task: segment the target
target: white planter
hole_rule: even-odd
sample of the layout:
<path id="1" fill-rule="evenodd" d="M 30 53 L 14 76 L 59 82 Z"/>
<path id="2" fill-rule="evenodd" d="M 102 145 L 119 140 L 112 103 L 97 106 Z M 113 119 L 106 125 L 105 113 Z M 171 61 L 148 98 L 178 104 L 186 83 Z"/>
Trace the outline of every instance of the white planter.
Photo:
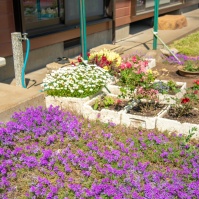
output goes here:
<path id="1" fill-rule="evenodd" d="M 110 94 L 117 95 L 117 96 L 121 94 L 120 87 L 116 85 L 111 85 L 109 84 L 106 86 L 107 88 L 108 89 L 104 88 L 103 87 L 102 91 L 107 94 Z"/>
<path id="2" fill-rule="evenodd" d="M 90 100 L 83 105 L 82 110 L 83 117 L 89 120 L 98 120 L 104 123 L 112 122 L 116 124 L 120 124 L 121 122 L 121 112 L 123 111 L 117 111 L 106 109 L 102 109 L 101 111 L 95 110 L 92 107 L 92 106 L 95 102 L 96 99 L 102 96 L 103 95 L 100 95 Z M 111 96 L 117 98 L 117 95 L 108 94 L 108 96 Z"/>
<path id="3" fill-rule="evenodd" d="M 152 58 L 146 58 L 144 59 L 148 61 L 148 63 L 147 70 L 152 68 L 156 66 L 156 59 Z"/>
<path id="4" fill-rule="evenodd" d="M 132 127 L 139 128 L 139 127 L 147 129 L 155 129 L 156 125 L 156 123 L 157 117 L 168 107 L 163 108 L 156 116 L 149 117 L 147 116 L 135 115 L 127 113 L 125 109 L 125 111 L 123 111 L 122 115 L 121 124 L 126 125 L 128 127 Z"/>
<path id="5" fill-rule="evenodd" d="M 83 98 L 67 97 L 48 96 L 45 97 L 46 105 L 47 109 L 50 105 L 57 106 L 61 107 L 60 108 L 60 109 L 69 111 L 79 113 L 77 114 L 82 114 L 82 108 L 84 103 L 85 103 L 94 97 L 100 94 L 101 93 L 97 93 L 97 94 L 92 96 Z"/>
<path id="6" fill-rule="evenodd" d="M 163 118 L 166 114 L 170 107 L 170 106 L 158 116 L 156 124 L 156 129 L 160 130 L 161 131 L 168 131 L 170 133 L 174 132 L 178 134 L 188 135 L 192 128 L 195 127 L 197 128 L 197 131 L 194 131 L 195 135 L 194 133 L 193 138 L 199 138 L 199 124 L 183 123 L 180 122 L 176 120 L 166 119 L 168 118 Z"/>
<path id="7" fill-rule="evenodd" d="M 162 104 L 174 104 L 176 103 L 176 99 L 175 101 L 176 97 L 177 99 L 181 99 L 186 92 L 186 82 L 176 82 L 176 85 L 180 87 L 180 91 L 174 95 L 167 94 L 163 94 L 159 93 L 158 95 L 159 99 L 159 102 Z M 166 83 L 169 81 L 165 80 L 156 80 L 153 82 L 158 82 L 160 81 L 164 83 Z"/>

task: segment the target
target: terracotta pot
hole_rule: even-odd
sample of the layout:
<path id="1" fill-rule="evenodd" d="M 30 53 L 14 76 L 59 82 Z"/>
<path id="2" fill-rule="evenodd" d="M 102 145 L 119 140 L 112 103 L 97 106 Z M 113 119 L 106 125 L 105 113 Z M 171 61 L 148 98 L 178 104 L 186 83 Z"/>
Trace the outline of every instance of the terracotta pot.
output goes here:
<path id="1" fill-rule="evenodd" d="M 185 67 L 181 65 L 179 66 L 178 67 L 178 71 L 181 76 L 190 77 L 198 76 L 199 75 L 199 71 L 194 72 L 188 71 L 183 70 L 183 67 Z"/>

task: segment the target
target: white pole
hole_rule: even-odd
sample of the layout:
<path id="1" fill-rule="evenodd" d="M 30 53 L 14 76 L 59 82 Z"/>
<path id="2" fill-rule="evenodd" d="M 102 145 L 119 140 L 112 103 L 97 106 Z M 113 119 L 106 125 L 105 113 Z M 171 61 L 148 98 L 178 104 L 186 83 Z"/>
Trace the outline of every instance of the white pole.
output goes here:
<path id="1" fill-rule="evenodd" d="M 18 86 L 22 87 L 22 75 L 23 59 L 23 52 L 22 39 L 21 41 L 22 36 L 20 32 L 13 32 L 15 33 L 11 33 L 12 45 L 13 56 L 14 64 L 15 78 L 16 82 L 16 86 Z"/>

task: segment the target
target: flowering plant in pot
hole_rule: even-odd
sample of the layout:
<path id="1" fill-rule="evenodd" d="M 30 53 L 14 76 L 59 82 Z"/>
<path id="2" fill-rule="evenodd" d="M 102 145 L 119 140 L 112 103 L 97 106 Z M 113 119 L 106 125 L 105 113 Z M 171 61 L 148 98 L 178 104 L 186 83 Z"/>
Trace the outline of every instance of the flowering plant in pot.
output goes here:
<path id="1" fill-rule="evenodd" d="M 101 68 L 96 66 L 97 65 L 79 65 L 79 66 L 72 68 L 61 68 L 58 70 L 46 75 L 41 86 L 46 93 L 51 96 L 68 97 L 85 98 L 85 97 L 93 95 L 99 92 L 107 83 L 111 78 L 111 76 L 108 72 Z"/>
<path id="2" fill-rule="evenodd" d="M 156 115 L 159 111 L 160 113 L 161 109 L 166 105 L 159 103 L 158 90 L 148 87 L 144 87 L 140 86 L 141 87 L 137 87 L 134 93 L 134 95 L 132 99 L 131 98 L 131 103 L 128 104 L 125 108 L 127 112 L 127 113 L 136 114 L 147 116 L 149 116 Z"/>
<path id="3" fill-rule="evenodd" d="M 121 88 L 122 96 L 125 97 L 131 98 L 132 96 L 130 95 L 134 95 L 134 91 L 136 88 L 137 87 L 142 87 L 147 88 L 151 86 L 151 85 L 154 81 L 156 77 L 154 72 L 150 70 L 147 70 L 147 63 L 146 61 L 138 60 L 137 58 L 133 57 L 131 62 L 127 60 L 126 62 L 123 62 L 119 68 L 120 68 L 120 73 L 118 85 L 122 87 Z"/>
<path id="4" fill-rule="evenodd" d="M 95 110 L 99 110 L 104 109 L 102 108 L 109 109 L 119 111 L 123 109 L 125 105 L 129 104 L 127 103 L 129 102 L 123 99 L 117 98 L 115 95 L 114 97 L 110 95 L 102 95 L 102 96 L 96 99 L 93 105 L 93 109 Z"/>
<path id="5" fill-rule="evenodd" d="M 194 87 L 189 87 L 191 88 L 187 89 L 187 93 L 184 95 L 182 99 L 177 99 L 176 97 L 176 103 L 171 105 L 168 111 L 167 117 L 171 118 L 172 119 L 176 119 L 183 122 L 196 123 L 198 123 L 199 117 L 198 105 L 199 103 L 198 90 L 195 90 Z"/>
<path id="6" fill-rule="evenodd" d="M 104 48 L 104 49 L 101 50 L 96 52 L 92 52 L 87 54 L 88 58 L 88 63 L 90 64 L 94 64 L 102 68 L 110 73 L 110 74 L 115 75 L 118 73 L 118 67 L 120 66 L 121 62 L 121 56 L 119 54 L 115 52 Z M 80 54 L 80 56 L 78 58 L 79 63 L 85 62 L 84 61 Z"/>
<path id="7" fill-rule="evenodd" d="M 164 82 L 160 80 L 161 81 L 154 82 L 152 86 L 155 89 L 159 91 L 159 93 L 164 94 L 175 94 L 179 92 L 180 90 L 177 84 L 177 83 L 172 80 L 166 81 L 168 82 Z"/>
<path id="8" fill-rule="evenodd" d="M 176 64 L 180 65 L 178 67 L 179 74 L 185 76 L 198 75 L 199 71 L 199 56 L 197 57 L 191 57 L 186 55 L 180 54 L 176 54 L 176 57 L 180 60 L 176 60 L 173 56 L 168 57 L 167 60 L 167 61 L 172 64 Z"/>

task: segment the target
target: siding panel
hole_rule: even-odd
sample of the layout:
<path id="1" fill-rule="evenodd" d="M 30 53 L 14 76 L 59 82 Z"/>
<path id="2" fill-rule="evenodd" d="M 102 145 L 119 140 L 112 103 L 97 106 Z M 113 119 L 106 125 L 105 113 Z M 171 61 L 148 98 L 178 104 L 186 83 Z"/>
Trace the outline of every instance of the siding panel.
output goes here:
<path id="1" fill-rule="evenodd" d="M 115 5 L 115 23 L 116 27 L 130 23 L 131 23 L 131 0 L 116 0 Z"/>
<path id="2" fill-rule="evenodd" d="M 0 22 L 1 26 L 0 31 L 0 56 L 4 56 L 4 57 L 8 56 L 12 54 L 11 37 L 11 33 L 15 31 L 14 16 L 13 5 L 13 1 L 11 0 L 0 0 Z"/>

